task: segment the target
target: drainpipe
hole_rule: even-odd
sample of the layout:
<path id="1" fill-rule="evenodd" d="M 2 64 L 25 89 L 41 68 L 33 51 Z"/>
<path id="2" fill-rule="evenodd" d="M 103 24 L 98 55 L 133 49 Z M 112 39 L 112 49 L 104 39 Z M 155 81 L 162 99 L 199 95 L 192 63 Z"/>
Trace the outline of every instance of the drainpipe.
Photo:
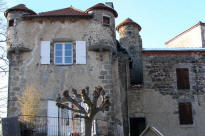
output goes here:
<path id="1" fill-rule="evenodd" d="M 128 93 L 129 83 L 128 77 L 129 73 L 129 59 L 127 59 L 126 62 L 126 91 L 125 96 L 126 94 L 125 98 L 126 112 L 127 117 L 128 129 L 128 136 L 130 136 L 130 126 L 129 121 L 128 108 L 128 101 L 127 96 L 128 98 L 128 94 L 127 91 Z"/>

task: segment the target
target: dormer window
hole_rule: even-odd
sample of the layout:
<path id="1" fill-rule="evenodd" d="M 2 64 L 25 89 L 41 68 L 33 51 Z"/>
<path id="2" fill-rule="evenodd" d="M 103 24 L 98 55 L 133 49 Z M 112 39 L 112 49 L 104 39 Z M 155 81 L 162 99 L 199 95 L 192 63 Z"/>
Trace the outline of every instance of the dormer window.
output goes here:
<path id="1" fill-rule="evenodd" d="M 12 20 L 9 20 L 8 27 L 10 27 L 14 26 L 14 19 L 10 19 Z"/>
<path id="2" fill-rule="evenodd" d="M 110 24 L 110 17 L 108 16 L 103 16 L 103 25 L 105 25 L 109 26 Z"/>

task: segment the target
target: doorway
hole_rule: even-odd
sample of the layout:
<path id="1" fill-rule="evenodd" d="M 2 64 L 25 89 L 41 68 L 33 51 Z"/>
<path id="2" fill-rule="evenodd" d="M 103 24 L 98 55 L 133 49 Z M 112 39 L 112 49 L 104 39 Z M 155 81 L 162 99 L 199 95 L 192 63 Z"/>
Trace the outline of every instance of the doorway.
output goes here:
<path id="1" fill-rule="evenodd" d="M 146 127 L 146 125 L 145 118 L 130 118 L 130 136 L 139 136 Z"/>

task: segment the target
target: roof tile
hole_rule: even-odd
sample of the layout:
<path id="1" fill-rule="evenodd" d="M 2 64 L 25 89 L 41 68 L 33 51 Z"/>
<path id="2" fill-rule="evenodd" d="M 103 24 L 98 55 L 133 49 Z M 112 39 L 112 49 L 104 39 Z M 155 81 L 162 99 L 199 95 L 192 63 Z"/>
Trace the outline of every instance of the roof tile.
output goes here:
<path id="1" fill-rule="evenodd" d="M 23 11 L 31 13 L 33 15 L 37 14 L 36 13 L 30 9 L 28 8 L 23 4 L 20 4 L 15 6 L 11 8 L 10 8 L 5 11 L 4 15 L 7 17 L 7 14 L 11 11 Z"/>
<path id="2" fill-rule="evenodd" d="M 128 18 L 127 19 L 120 23 L 116 28 L 117 31 L 119 31 L 120 27 L 127 25 L 132 25 L 136 26 L 139 31 L 141 30 L 141 26 L 132 20 L 133 19 Z"/>
<path id="3" fill-rule="evenodd" d="M 43 12 L 38 14 L 38 16 L 89 16 L 91 15 L 87 13 L 87 12 L 79 10 L 80 9 L 73 8 L 72 6 L 67 8 L 51 11 L 45 12 Z"/>
<path id="4" fill-rule="evenodd" d="M 118 14 L 114 9 L 110 7 L 105 5 L 106 4 L 100 3 L 97 4 L 86 10 L 87 12 L 91 11 L 95 9 L 95 10 L 102 9 L 110 11 L 114 14 L 115 18 L 116 16 L 117 18 Z"/>

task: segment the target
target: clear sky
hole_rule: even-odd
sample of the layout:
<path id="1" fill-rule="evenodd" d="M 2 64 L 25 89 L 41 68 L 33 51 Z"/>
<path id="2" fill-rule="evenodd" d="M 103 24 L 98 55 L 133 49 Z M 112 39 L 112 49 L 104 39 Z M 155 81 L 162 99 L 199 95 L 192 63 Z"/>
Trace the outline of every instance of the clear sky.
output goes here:
<path id="1" fill-rule="evenodd" d="M 141 25 L 142 29 L 140 33 L 142 38 L 144 48 L 161 48 L 165 47 L 164 43 L 178 34 L 189 28 L 194 25 L 200 21 L 205 22 L 205 0 L 3 0 L 6 1 L 9 8 L 18 4 L 25 4 L 29 8 L 33 10 L 37 13 L 47 11 L 69 7 L 71 5 L 76 8 L 83 10 L 85 10 L 90 7 L 98 3 L 102 3 L 110 1 L 114 3 L 114 6 L 119 15 L 116 20 L 116 24 L 118 24 L 125 19 L 129 17 L 135 21 L 140 25 Z M 1 75 L 0 82 L 0 88 L 4 87 L 7 82 L 7 77 Z M 0 118 L 2 113 L 6 111 L 6 107 L 3 112 L 2 109 L 2 104 L 6 103 L 6 100 L 4 103 L 0 102 Z M 2 98 L 6 97 L 7 93 L 4 93 L 5 97 L 4 95 Z M 7 90 L 4 88 L 3 92 Z M 3 96 L 2 92 L 0 95 Z"/>
<path id="2" fill-rule="evenodd" d="M 162 47 L 160 48 L 166 47 L 164 43 L 178 34 L 182 32 L 200 21 L 205 21 L 205 13 L 204 15 L 205 7 L 205 0 L 7 0 L 9 4 L 9 7 L 14 6 L 21 3 L 25 4 L 27 7 L 33 10 L 38 13 L 39 12 L 49 11 L 52 10 L 69 7 L 71 5 L 76 8 L 83 10 L 85 10 L 90 7 L 98 3 L 102 3 L 110 1 L 114 3 L 114 7 L 118 13 L 119 16 L 116 20 L 116 24 L 118 24 L 125 19 L 129 17 L 138 23 L 142 28 L 140 33 L 143 41 L 143 48 L 157 48 Z"/>

